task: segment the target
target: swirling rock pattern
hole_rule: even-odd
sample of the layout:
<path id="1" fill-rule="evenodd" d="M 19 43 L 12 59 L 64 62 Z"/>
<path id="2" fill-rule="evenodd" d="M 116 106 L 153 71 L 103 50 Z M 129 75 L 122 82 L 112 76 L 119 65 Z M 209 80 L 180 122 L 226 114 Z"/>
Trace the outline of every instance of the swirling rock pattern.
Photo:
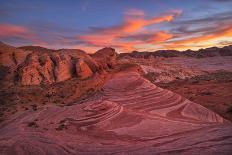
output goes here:
<path id="1" fill-rule="evenodd" d="M 127 73 L 118 73 L 109 81 L 105 85 L 102 91 L 89 99 L 84 103 L 65 107 L 49 106 L 41 108 L 36 111 L 18 112 L 10 118 L 2 123 L 0 127 L 0 154 L 142 154 L 230 154 L 232 151 L 232 125 L 217 114 L 170 91 L 158 87 L 143 78 L 137 73 L 133 72 Z"/>

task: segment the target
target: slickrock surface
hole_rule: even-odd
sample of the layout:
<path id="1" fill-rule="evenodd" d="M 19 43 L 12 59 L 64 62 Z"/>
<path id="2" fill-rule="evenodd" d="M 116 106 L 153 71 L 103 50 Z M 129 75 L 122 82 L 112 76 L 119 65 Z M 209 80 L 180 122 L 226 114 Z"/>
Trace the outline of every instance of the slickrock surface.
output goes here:
<path id="1" fill-rule="evenodd" d="M 18 112 L 11 117 L 0 124 L 0 154 L 100 154 L 201 154 L 230 154 L 232 151 L 232 125 L 217 114 L 170 91 L 158 87 L 141 77 L 138 73 L 132 72 L 122 72 L 117 74 L 109 81 L 105 85 L 102 91 L 85 101 L 84 103 L 71 106 L 59 107 L 53 105 L 39 108 L 37 111 Z"/>

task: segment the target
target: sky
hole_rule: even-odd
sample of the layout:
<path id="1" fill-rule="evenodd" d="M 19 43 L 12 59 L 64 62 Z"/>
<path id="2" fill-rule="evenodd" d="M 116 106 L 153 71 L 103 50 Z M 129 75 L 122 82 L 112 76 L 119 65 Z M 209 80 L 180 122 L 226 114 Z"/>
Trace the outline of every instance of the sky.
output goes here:
<path id="1" fill-rule="evenodd" d="M 190 49 L 195 50 L 215 46 L 221 47 L 232 44 L 232 0 L 29 0 L 0 0 L 0 40 L 11 45 L 18 46 L 33 45 L 56 49 L 65 48 L 78 48 L 90 53 L 95 51 L 104 47 L 114 47 L 119 53 L 135 51 L 152 51 L 165 49 L 184 50 Z"/>

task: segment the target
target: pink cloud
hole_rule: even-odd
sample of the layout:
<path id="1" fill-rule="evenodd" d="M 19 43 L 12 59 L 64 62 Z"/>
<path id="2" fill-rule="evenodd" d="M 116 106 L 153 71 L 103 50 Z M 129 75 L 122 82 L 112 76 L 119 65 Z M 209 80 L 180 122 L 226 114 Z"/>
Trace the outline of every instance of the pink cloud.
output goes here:
<path id="1" fill-rule="evenodd" d="M 28 28 L 24 26 L 16 25 L 12 24 L 0 23 L 0 37 L 1 39 L 12 38 L 16 38 L 29 41 L 33 44 L 31 45 L 43 45 L 43 46 L 47 45 L 47 43 L 43 41 L 34 33 Z"/>
<path id="2" fill-rule="evenodd" d="M 23 36 L 21 35 L 25 34 L 29 33 L 29 31 L 26 27 L 20 26 L 9 24 L 0 24 L 0 29 L 1 29 L 0 33 L 0 37 L 6 37 L 19 36 Z"/>

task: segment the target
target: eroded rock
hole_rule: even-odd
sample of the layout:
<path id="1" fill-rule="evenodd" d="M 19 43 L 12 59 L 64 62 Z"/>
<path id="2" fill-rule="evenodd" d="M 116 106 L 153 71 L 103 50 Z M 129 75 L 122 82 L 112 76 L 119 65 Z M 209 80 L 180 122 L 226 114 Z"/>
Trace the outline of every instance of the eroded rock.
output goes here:
<path id="1" fill-rule="evenodd" d="M 83 59 L 79 59 L 76 64 L 76 71 L 78 78 L 83 79 L 85 79 L 93 75 L 93 72 L 92 71 Z"/>

